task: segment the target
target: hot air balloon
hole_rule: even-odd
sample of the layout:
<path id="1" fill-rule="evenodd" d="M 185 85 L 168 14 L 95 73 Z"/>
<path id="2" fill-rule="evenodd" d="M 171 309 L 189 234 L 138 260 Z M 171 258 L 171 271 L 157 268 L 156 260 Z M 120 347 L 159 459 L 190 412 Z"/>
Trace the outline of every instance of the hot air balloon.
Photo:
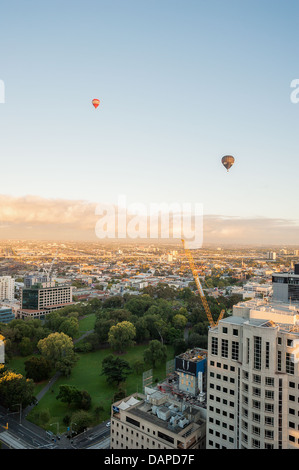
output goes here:
<path id="1" fill-rule="evenodd" d="M 100 100 L 98 99 L 93 99 L 92 102 L 93 106 L 96 108 L 99 106 L 100 102 Z"/>
<path id="2" fill-rule="evenodd" d="M 234 157 L 232 156 L 226 155 L 228 156 L 224 156 L 221 161 L 222 161 L 223 166 L 227 169 L 228 172 L 230 168 L 231 168 L 235 161 Z"/>

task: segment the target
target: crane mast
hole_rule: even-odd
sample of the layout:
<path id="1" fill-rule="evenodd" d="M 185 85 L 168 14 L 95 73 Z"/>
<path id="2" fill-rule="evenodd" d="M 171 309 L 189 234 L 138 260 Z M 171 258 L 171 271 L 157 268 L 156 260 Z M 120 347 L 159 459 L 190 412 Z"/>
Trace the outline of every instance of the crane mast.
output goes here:
<path id="1" fill-rule="evenodd" d="M 188 259 L 189 263 L 193 276 L 195 282 L 206 313 L 211 329 L 217 326 L 219 321 L 223 318 L 225 311 L 224 309 L 222 310 L 216 323 L 214 321 L 207 301 L 202 287 L 194 264 L 193 258 L 190 251 L 186 246 L 185 240 L 182 240 L 184 248 L 185 253 Z"/>

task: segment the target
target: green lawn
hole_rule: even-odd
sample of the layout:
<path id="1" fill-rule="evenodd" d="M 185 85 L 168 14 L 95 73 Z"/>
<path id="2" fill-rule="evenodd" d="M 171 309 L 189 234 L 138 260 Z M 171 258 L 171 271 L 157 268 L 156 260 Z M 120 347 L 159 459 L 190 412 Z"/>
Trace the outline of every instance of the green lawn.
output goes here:
<path id="1" fill-rule="evenodd" d="M 116 388 L 107 385 L 105 377 L 101 375 L 101 364 L 103 360 L 107 355 L 112 353 L 112 349 L 102 349 L 95 352 L 85 353 L 78 353 L 79 359 L 72 371 L 71 376 L 67 378 L 63 377 L 56 382 L 53 387 L 39 402 L 29 415 L 28 419 L 45 428 L 56 432 L 57 425 L 53 423 L 59 423 L 59 431 L 63 432 L 67 429 L 62 420 L 64 416 L 73 412 L 74 410 L 55 398 L 59 391 L 59 385 L 66 384 L 73 385 L 80 390 L 85 390 L 91 395 L 92 401 L 91 413 L 98 406 L 102 406 L 105 410 L 101 413 L 99 421 L 102 421 L 109 418 L 112 401 Z M 143 353 L 148 345 L 140 345 L 129 348 L 121 357 L 128 361 L 131 365 L 138 360 L 143 360 Z M 127 378 L 126 385 L 126 396 L 136 392 L 142 392 L 142 373 L 138 375 L 134 373 Z M 87 331 L 93 330 L 96 318 L 96 314 L 91 314 L 84 317 L 79 320 L 79 331 L 77 339 Z M 25 361 L 29 359 L 29 357 L 14 357 L 9 363 L 9 368 L 25 376 Z M 164 379 L 166 375 L 166 363 L 162 364 L 153 371 L 153 384 Z M 38 414 L 43 410 L 48 410 L 51 417 L 49 422 L 45 426 L 39 421 Z M 46 381 L 42 383 L 36 384 L 34 392 L 36 396 L 49 381 Z M 166 360 L 173 359 L 173 347 L 167 347 L 168 355 Z M 150 365 L 146 368 L 150 369 Z"/>
<path id="2" fill-rule="evenodd" d="M 40 425 L 36 420 L 37 412 L 48 409 L 52 418 L 45 428 L 53 430 L 54 426 L 49 427 L 49 424 L 59 422 L 59 428 L 60 432 L 64 432 L 67 428 L 63 423 L 63 418 L 66 414 L 70 414 L 74 411 L 55 397 L 59 391 L 59 385 L 66 384 L 73 385 L 81 390 L 85 390 L 92 396 L 92 405 L 91 412 L 99 405 L 105 408 L 100 417 L 100 421 L 110 418 L 110 409 L 115 388 L 108 385 L 104 376 L 100 376 L 101 370 L 101 363 L 105 356 L 113 352 L 109 349 L 105 349 L 94 352 L 79 354 L 79 359 L 72 371 L 70 378 L 63 377 L 58 380 L 53 387 L 40 401 L 28 417 L 28 419 Z M 138 376 L 134 373 L 127 378 L 126 385 L 126 396 L 136 392 L 142 392 L 142 373 Z M 145 345 L 131 347 L 122 357 L 131 364 L 143 358 L 143 351 L 148 347 Z M 154 379 L 163 380 L 166 375 L 165 362 L 152 372 Z M 167 360 L 173 359 L 173 349 L 169 346 Z"/>
<path id="3" fill-rule="evenodd" d="M 79 320 L 79 332 L 77 336 L 78 337 L 79 337 L 86 332 L 94 329 L 95 322 L 96 318 L 96 315 L 94 314 L 90 314 L 84 317 Z"/>

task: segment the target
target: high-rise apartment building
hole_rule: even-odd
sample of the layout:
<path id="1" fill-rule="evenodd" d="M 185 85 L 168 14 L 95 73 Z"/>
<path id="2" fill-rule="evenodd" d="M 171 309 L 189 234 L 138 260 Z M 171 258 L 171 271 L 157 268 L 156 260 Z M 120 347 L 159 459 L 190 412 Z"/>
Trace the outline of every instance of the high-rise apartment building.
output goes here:
<path id="1" fill-rule="evenodd" d="M 299 380 L 299 305 L 288 304 L 273 300 L 269 302 L 259 299 L 241 303 L 234 306 L 233 315 L 220 321 L 217 327 L 210 330 L 208 338 L 207 417 L 206 444 L 208 449 L 294 449 L 299 448 Z"/>
<path id="2" fill-rule="evenodd" d="M 15 280 L 10 276 L 1 276 L 0 279 L 0 300 L 7 300 L 12 301 L 14 298 L 14 294 Z"/>

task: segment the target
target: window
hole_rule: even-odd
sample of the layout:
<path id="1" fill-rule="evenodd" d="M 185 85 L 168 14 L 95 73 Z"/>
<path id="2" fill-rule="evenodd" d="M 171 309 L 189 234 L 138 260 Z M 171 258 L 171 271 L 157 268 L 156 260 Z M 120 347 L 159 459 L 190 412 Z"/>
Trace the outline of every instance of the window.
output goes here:
<path id="1" fill-rule="evenodd" d="M 281 368 L 282 362 L 281 351 L 277 351 L 277 367 L 278 371 L 279 371 L 283 370 Z"/>
<path id="2" fill-rule="evenodd" d="M 212 337 L 211 352 L 211 354 L 216 355 L 218 355 L 218 338 L 214 337 Z"/>
<path id="3" fill-rule="evenodd" d="M 254 374 L 253 377 L 253 382 L 259 384 L 261 383 L 261 376 L 259 375 Z"/>
<path id="4" fill-rule="evenodd" d="M 286 353 L 286 373 L 292 374 L 293 376 L 294 372 L 294 355 L 289 353 Z"/>
<path id="5" fill-rule="evenodd" d="M 270 352 L 270 347 L 269 342 L 266 342 L 266 350 L 265 363 L 265 367 L 268 368 L 269 368 Z"/>
<path id="6" fill-rule="evenodd" d="M 258 422 L 259 424 L 260 420 L 260 414 L 254 413 L 252 415 L 252 419 L 254 422 Z"/>
<path id="7" fill-rule="evenodd" d="M 247 351 L 246 360 L 247 364 L 249 364 L 250 352 L 250 341 L 248 337 L 246 343 Z"/>
<path id="8" fill-rule="evenodd" d="M 238 360 L 239 358 L 239 342 L 233 341 L 232 342 L 232 360 Z"/>
<path id="9" fill-rule="evenodd" d="M 261 337 L 255 336 L 254 339 L 254 369 L 259 370 L 261 369 L 261 348 L 262 344 Z"/>
<path id="10" fill-rule="evenodd" d="M 275 412 L 274 411 L 274 405 L 269 403 L 265 403 L 265 411 L 271 413 Z"/>
<path id="11" fill-rule="evenodd" d="M 158 437 L 171 443 L 174 443 L 174 439 L 170 436 L 159 431 L 158 432 Z"/>
<path id="12" fill-rule="evenodd" d="M 259 397 L 261 396 L 261 392 L 260 388 L 254 387 L 253 388 L 253 395 L 255 396 L 259 396 Z"/>
<path id="13" fill-rule="evenodd" d="M 268 426 L 274 426 L 274 417 L 270 416 L 265 416 L 265 425 Z"/>
<path id="14" fill-rule="evenodd" d="M 252 403 L 252 407 L 255 409 L 260 409 L 261 406 L 259 401 L 255 400 L 253 400 Z"/>
<path id="15" fill-rule="evenodd" d="M 126 418 L 126 422 L 127 422 L 134 425 L 135 426 L 140 427 L 140 422 L 127 416 Z"/>
<path id="16" fill-rule="evenodd" d="M 252 447 L 255 448 L 260 448 L 260 441 L 259 441 L 255 439 L 253 439 L 252 442 Z"/>
<path id="17" fill-rule="evenodd" d="M 228 358 L 228 340 L 222 339 L 222 349 L 221 353 L 222 357 L 227 358 Z"/>
<path id="18" fill-rule="evenodd" d="M 266 399 L 270 399 L 273 400 L 274 398 L 274 391 L 272 390 L 265 390 L 265 397 Z"/>
<path id="19" fill-rule="evenodd" d="M 274 436 L 274 432 L 271 430 L 267 430 L 266 428 L 265 433 L 265 438 L 271 440 L 273 440 Z"/>
<path id="20" fill-rule="evenodd" d="M 233 334 L 234 336 L 238 336 L 238 329 L 233 329 Z"/>

